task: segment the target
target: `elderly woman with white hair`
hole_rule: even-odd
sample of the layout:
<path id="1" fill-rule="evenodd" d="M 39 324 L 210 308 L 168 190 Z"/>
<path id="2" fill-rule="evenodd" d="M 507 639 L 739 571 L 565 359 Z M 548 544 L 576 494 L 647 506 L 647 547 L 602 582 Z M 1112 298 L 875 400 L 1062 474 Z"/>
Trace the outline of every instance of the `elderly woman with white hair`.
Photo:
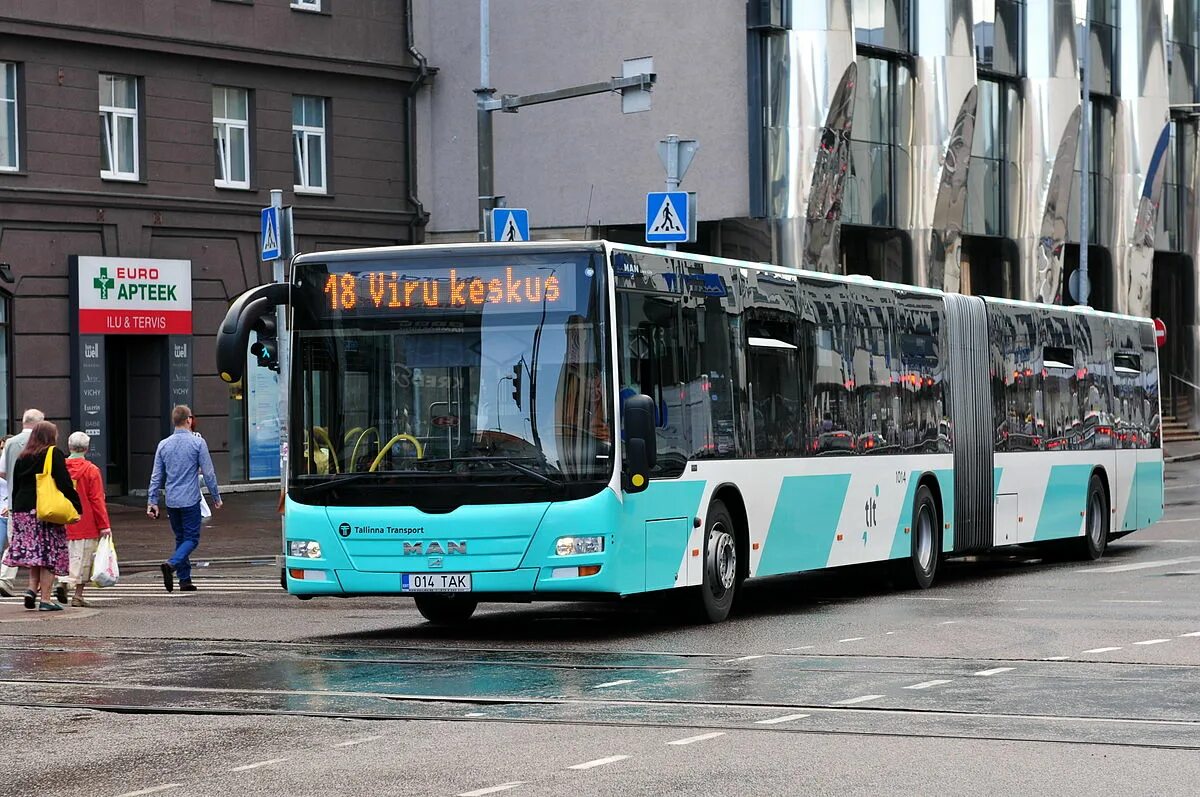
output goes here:
<path id="1" fill-rule="evenodd" d="M 84 589 L 92 577 L 92 565 L 101 535 L 111 535 L 110 522 L 107 509 L 101 475 L 98 467 L 85 458 L 90 446 L 90 437 L 82 431 L 75 431 L 68 438 L 69 455 L 66 461 L 67 470 L 75 484 L 82 506 L 80 522 L 67 526 L 67 536 L 69 560 L 69 574 L 64 583 L 60 583 L 57 596 L 60 602 L 65 602 L 67 585 L 74 585 L 74 592 L 69 604 L 74 607 L 86 607 L 90 605 L 84 599 Z"/>

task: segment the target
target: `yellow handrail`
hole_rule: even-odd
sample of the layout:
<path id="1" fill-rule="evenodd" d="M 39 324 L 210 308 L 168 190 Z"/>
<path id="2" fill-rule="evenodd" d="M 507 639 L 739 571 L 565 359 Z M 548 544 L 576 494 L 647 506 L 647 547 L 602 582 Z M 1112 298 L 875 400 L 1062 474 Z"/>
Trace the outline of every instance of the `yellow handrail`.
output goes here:
<path id="1" fill-rule="evenodd" d="M 375 472 L 389 449 L 398 442 L 403 441 L 407 441 L 412 443 L 416 449 L 418 459 L 423 459 L 424 448 L 421 442 L 416 438 L 411 435 L 405 434 L 397 434 L 382 447 L 378 455 L 369 468 L 369 472 Z"/>
<path id="2" fill-rule="evenodd" d="M 362 431 L 355 443 L 349 463 L 350 473 L 356 467 L 357 459 L 357 454 L 360 446 L 369 433 L 374 433 L 378 441 L 379 435 L 377 427 L 369 427 Z"/>
<path id="3" fill-rule="evenodd" d="M 337 452 L 327 431 L 324 427 L 313 426 L 313 435 L 314 443 L 320 444 L 320 438 L 324 438 L 324 443 L 328 446 L 330 462 L 334 473 L 340 473 L 337 456 Z"/>

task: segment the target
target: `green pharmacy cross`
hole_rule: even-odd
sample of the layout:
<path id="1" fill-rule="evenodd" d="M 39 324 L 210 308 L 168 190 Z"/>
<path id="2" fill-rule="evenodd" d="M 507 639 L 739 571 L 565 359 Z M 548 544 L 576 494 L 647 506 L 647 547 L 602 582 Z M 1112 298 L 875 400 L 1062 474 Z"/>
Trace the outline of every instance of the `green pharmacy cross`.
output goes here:
<path id="1" fill-rule="evenodd" d="M 93 285 L 100 293 L 101 300 L 108 300 L 108 293 L 115 285 L 113 278 L 109 277 L 107 267 L 101 267 L 99 274 L 93 281 Z"/>

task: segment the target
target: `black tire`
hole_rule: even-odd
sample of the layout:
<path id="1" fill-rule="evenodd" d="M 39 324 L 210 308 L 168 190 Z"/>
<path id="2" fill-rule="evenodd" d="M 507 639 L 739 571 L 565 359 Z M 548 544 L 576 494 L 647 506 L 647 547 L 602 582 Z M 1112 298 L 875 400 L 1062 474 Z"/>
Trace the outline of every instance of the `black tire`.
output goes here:
<path id="1" fill-rule="evenodd" d="M 921 485 L 914 496 L 913 513 L 910 529 L 910 557 L 896 561 L 898 579 L 903 587 L 913 589 L 928 589 L 935 582 L 941 550 L 941 514 L 931 490 L 927 485 Z"/>
<path id="2" fill-rule="evenodd" d="M 708 508 L 703 546 L 703 580 L 699 590 L 699 599 L 695 602 L 697 618 L 700 622 L 717 623 L 724 621 L 729 615 L 741 580 L 737 543 L 737 531 L 730 513 L 722 501 L 714 500 Z"/>
<path id="3" fill-rule="evenodd" d="M 478 600 L 467 595 L 449 594 L 427 594 L 414 596 L 417 609 L 424 618 L 433 624 L 450 626 L 463 624 L 471 617 L 478 605 Z"/>
<path id="4" fill-rule="evenodd" d="M 1109 535 L 1110 517 L 1108 502 L 1101 477 L 1099 473 L 1092 473 L 1088 486 L 1083 537 L 1073 541 L 1076 558 L 1088 561 L 1100 559 L 1105 553 Z"/>

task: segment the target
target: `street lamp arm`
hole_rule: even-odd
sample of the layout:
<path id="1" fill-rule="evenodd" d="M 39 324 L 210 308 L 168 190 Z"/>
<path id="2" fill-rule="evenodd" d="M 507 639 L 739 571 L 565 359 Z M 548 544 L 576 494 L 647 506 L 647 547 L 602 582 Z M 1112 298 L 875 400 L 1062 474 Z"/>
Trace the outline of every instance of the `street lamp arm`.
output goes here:
<path id="1" fill-rule="evenodd" d="M 630 88 L 649 90 L 656 81 L 657 73 L 643 73 L 627 77 L 617 77 L 604 81 L 525 95 L 506 95 L 498 99 L 481 100 L 479 104 L 480 109 L 489 112 L 498 110 L 513 113 L 517 112 L 521 107 L 604 93 L 617 92 Z"/>

